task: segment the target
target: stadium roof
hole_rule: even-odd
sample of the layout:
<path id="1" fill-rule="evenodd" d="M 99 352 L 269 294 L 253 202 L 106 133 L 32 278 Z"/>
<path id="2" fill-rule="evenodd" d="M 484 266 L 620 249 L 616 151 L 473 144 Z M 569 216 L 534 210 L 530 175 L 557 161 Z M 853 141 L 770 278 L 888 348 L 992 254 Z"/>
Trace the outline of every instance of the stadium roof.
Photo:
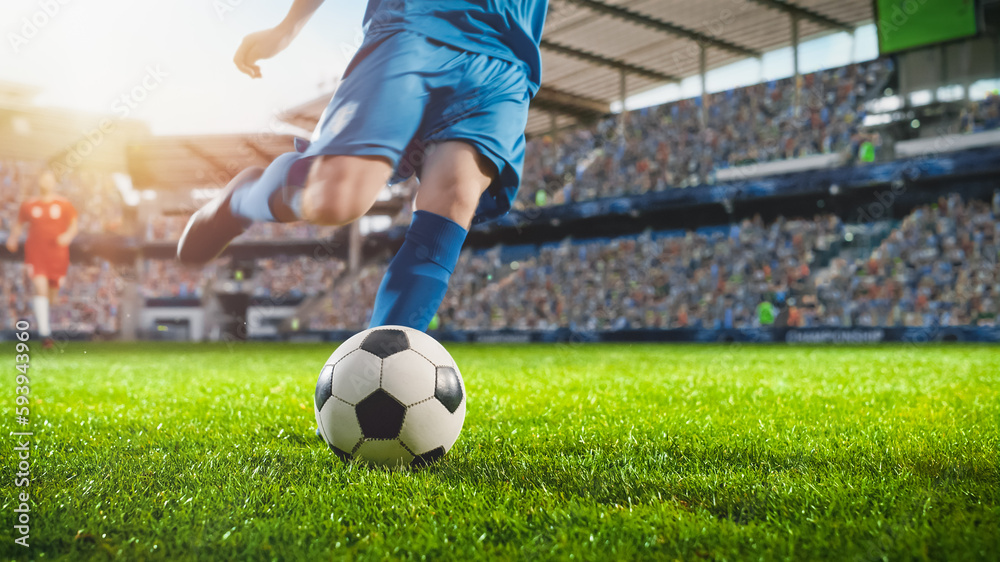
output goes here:
<path id="1" fill-rule="evenodd" d="M 798 37 L 801 42 L 830 32 L 849 31 L 874 18 L 870 0 L 551 0 L 542 43 L 543 85 L 532 104 L 527 131 L 535 134 L 549 131 L 553 123 L 560 128 L 581 120 L 610 113 L 610 104 L 621 99 L 623 72 L 627 94 L 632 95 L 701 73 L 703 45 L 705 68 L 711 69 L 793 44 L 792 19 L 798 19 Z M 282 116 L 288 122 L 305 129 L 312 129 L 331 96 L 327 94 L 290 110 Z"/>
<path id="2" fill-rule="evenodd" d="M 628 96 L 700 74 L 701 70 L 715 68 L 794 43 L 792 20 L 797 19 L 799 41 L 838 31 L 849 31 L 873 18 L 871 0 L 551 0 L 542 43 L 543 85 L 531 106 L 527 129 L 529 135 L 546 132 L 610 113 L 610 105 L 622 98 L 622 76 Z M 243 167 L 266 164 L 293 146 L 289 136 L 271 135 L 225 135 L 152 138 L 129 146 L 128 160 L 134 183 L 139 187 L 221 186 Z M 328 93 L 286 111 L 280 119 L 303 130 L 312 130 L 331 97 Z"/>
<path id="3" fill-rule="evenodd" d="M 0 158 L 17 160 L 49 162 L 60 169 L 73 169 L 106 172 L 121 172 L 126 170 L 125 149 L 126 144 L 149 136 L 146 124 L 136 120 L 111 118 L 107 115 L 59 108 L 39 107 L 30 102 L 37 90 L 29 87 L 22 88 L 15 85 L 0 83 Z"/>
<path id="4" fill-rule="evenodd" d="M 238 171 L 251 166 L 266 166 L 279 155 L 293 148 L 292 136 L 273 134 L 248 135 L 242 134 L 225 134 L 221 135 L 205 135 L 153 137 L 131 144 L 127 148 L 129 170 L 134 185 L 139 188 L 215 187 L 222 188 Z"/>

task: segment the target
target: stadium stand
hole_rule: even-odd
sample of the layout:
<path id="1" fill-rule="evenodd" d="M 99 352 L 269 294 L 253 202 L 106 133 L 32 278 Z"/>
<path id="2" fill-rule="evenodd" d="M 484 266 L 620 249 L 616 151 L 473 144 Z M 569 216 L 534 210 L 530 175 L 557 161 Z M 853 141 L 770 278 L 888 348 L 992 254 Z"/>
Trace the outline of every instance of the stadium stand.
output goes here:
<path id="1" fill-rule="evenodd" d="M 112 265 L 105 261 L 94 264 L 74 264 L 69 270 L 58 300 L 51 305 L 53 330 L 66 334 L 85 336 L 92 335 L 108 335 L 117 333 L 119 329 L 119 307 L 123 281 Z M 5 301 L 0 309 L 0 330 L 12 330 L 18 320 L 25 319 L 34 324 L 34 315 L 27 299 L 18 298 L 32 293 L 22 263 L 4 262 L 0 275 L 0 284 Z"/>
<path id="2" fill-rule="evenodd" d="M 118 331 L 118 290 L 114 289 L 121 280 L 110 263 L 104 260 L 92 260 L 85 264 L 76 264 L 69 269 L 59 300 L 52 304 L 52 328 L 64 332 L 82 334 L 110 334 Z M 57 192 L 71 201 L 78 211 L 79 230 L 81 234 L 124 234 L 124 207 L 121 195 L 108 174 L 84 170 L 71 172 L 61 178 Z M 34 190 L 35 178 L 44 165 L 40 162 L 5 160 L 0 162 L 0 230 L 5 238 L 17 216 L 21 201 Z M 2 283 L 5 302 L 0 320 L 0 330 L 12 329 L 19 317 L 34 321 L 28 299 L 18 298 L 31 293 L 22 263 L 9 261 L 2 263 Z"/>
<path id="3" fill-rule="evenodd" d="M 952 196 L 935 205 L 919 207 L 901 221 L 859 226 L 889 232 L 876 248 L 860 253 L 844 244 L 845 224 L 834 215 L 821 215 L 809 220 L 779 218 L 766 224 L 759 216 L 724 227 L 704 228 L 695 231 L 647 232 L 643 235 L 539 245 L 518 260 L 509 259 L 509 248 L 465 251 L 440 314 L 440 328 L 455 330 L 511 329 L 544 330 L 563 328 L 585 331 L 688 328 L 738 329 L 762 327 L 761 303 L 768 302 L 774 315 L 767 325 L 794 327 L 831 327 L 995 325 L 998 291 L 996 206 Z M 298 256 L 257 259 L 253 274 L 240 286 L 255 299 L 317 299 L 299 318 L 301 330 L 356 330 L 365 327 L 385 263 L 378 260 L 349 275 L 342 260 Z M 106 261 L 72 268 L 63 299 L 53 307 L 56 325 L 65 330 L 115 331 L 121 281 Z M 145 259 L 141 269 L 141 297 L 153 299 L 203 299 L 214 285 L 231 277 L 230 263 L 223 261 L 202 270 L 187 270 L 168 260 Z M 102 202 L 80 224 L 88 232 L 106 232 L 121 215 L 121 199 L 108 178 L 76 173 L 62 183 L 68 197 Z M 551 137 L 534 140 L 530 152 L 537 173 L 542 160 L 587 153 L 595 138 L 588 129 L 564 132 L 567 149 L 553 149 Z M 956 131 L 979 132 L 997 127 L 998 98 L 994 96 L 980 102 L 970 102 L 951 126 Z M 256 225 L 242 240 L 310 240 L 332 235 L 333 229 L 296 225 Z M 683 102 L 654 108 L 630 120 L 641 146 L 663 148 L 663 141 L 651 141 L 666 132 L 644 126 L 682 111 Z M 17 317 L 31 313 L 18 307 L 14 295 L 26 290 L 19 264 L 4 267 L 4 289 L 8 296 L 2 325 L 8 329 Z M 3 164 L 5 222 L 17 210 L 15 196 L 32 169 L 28 163 Z M 172 242 L 184 221 L 183 216 L 158 216 L 145 225 L 146 240 Z M 605 157 L 601 168 L 621 175 L 623 185 L 646 185 L 624 158 Z M 772 151 L 771 156 L 806 155 L 832 137 L 817 135 L 790 152 Z M 579 177 L 598 185 L 592 162 Z M 875 69 L 863 74 L 860 65 L 854 76 L 865 75 L 864 84 L 879 80 Z M 566 157 L 551 171 L 581 166 Z M 611 191 L 576 191 L 580 196 L 628 193 Z M 849 137 L 840 137 L 837 146 L 850 148 Z M 730 152 L 722 165 L 741 161 Z M 751 89 L 743 89 L 744 100 L 754 98 Z"/>
<path id="4" fill-rule="evenodd" d="M 1000 235 L 997 228 L 999 214 L 996 199 L 993 206 L 981 201 L 963 202 L 959 196 L 953 195 L 937 204 L 916 209 L 866 258 L 853 261 L 837 260 L 830 274 L 824 277 L 818 291 L 821 302 L 844 302 L 846 315 L 854 326 L 897 326 L 918 327 L 971 325 L 978 326 L 996 325 L 997 299 L 1000 294 Z"/>
<path id="5" fill-rule="evenodd" d="M 565 73 L 542 91 L 532 109 L 522 186 L 511 217 L 473 230 L 437 320 L 440 330 L 601 331 L 788 328 L 996 326 L 998 291 L 998 185 L 987 177 L 995 151 L 1000 120 L 1000 94 L 970 100 L 968 83 L 962 97 L 913 106 L 889 89 L 899 85 L 896 57 L 872 60 L 612 115 L 606 110 L 617 92 L 603 82 L 593 105 L 580 92 L 594 86 Z M 114 266 L 85 243 L 83 262 L 73 264 L 62 299 L 52 307 L 59 329 L 105 333 L 117 331 L 126 269 L 135 268 L 141 300 L 208 310 L 219 291 L 242 291 L 254 302 L 300 307 L 284 332 L 350 331 L 365 328 L 386 262 L 411 214 L 411 184 L 396 190 L 382 212 L 391 228 L 359 241 L 345 230 L 301 224 L 256 224 L 236 241 L 232 255 L 199 270 L 185 269 L 170 259 L 198 190 L 209 192 L 227 179 L 217 163 L 257 164 L 288 148 L 290 136 L 211 135 L 147 139 L 129 146 L 130 157 L 139 155 L 132 179 L 141 190 L 193 192 L 139 208 L 140 228 L 130 231 L 122 197 L 108 173 L 76 170 L 63 178 L 59 190 L 80 208 L 83 235 L 118 234 L 127 259 Z M 0 231 L 7 232 L 21 199 L 40 168 L 38 161 L 0 161 Z M 21 264 L 3 262 L 3 330 L 31 311 L 17 295 L 28 294 Z M 568 68 L 594 58 L 581 51 L 562 61 L 568 47 L 549 42 L 545 56 Z M 866 124 L 875 115 L 904 123 L 923 118 L 926 133 Z M 326 101 L 308 103 L 288 120 L 309 129 Z M 588 232 L 586 228 L 612 219 L 635 223 L 625 229 Z M 949 177 L 970 162 L 978 163 L 973 175 L 952 186 Z M 553 26 L 571 35 L 575 7 Z M 896 208 L 883 197 L 898 188 L 908 199 Z M 940 147 L 944 133 L 970 140 Z M 785 205 L 780 197 L 800 197 L 798 207 Z M 648 69 L 638 68 L 643 78 L 661 82 Z M 866 196 L 885 214 L 870 214 Z M 902 110 L 883 110 L 896 97 Z M 950 159 L 939 157 L 948 150 L 962 153 Z M 553 112 L 547 130 L 543 112 Z M 864 231 L 865 244 L 851 238 Z M 842 189 L 841 179 L 858 181 Z M 930 191 L 939 202 L 927 204 Z"/>
<path id="6" fill-rule="evenodd" d="M 880 94 L 892 69 L 891 60 L 879 60 L 803 75 L 804 106 L 800 112 L 795 111 L 795 82 L 790 78 L 709 95 L 708 126 L 702 126 L 700 97 L 628 112 L 623 130 L 619 129 L 619 116 L 609 116 L 592 127 L 561 132 L 555 139 L 547 135 L 529 142 L 520 205 L 529 206 L 544 202 L 560 203 L 640 193 L 674 187 L 689 187 L 712 183 L 716 169 L 839 152 L 855 155 L 864 135 L 859 129 L 865 115 L 865 102 Z M 974 115 L 989 114 L 978 107 Z M 547 193 L 540 198 L 539 189 Z"/>
<path id="7" fill-rule="evenodd" d="M 305 256 L 283 256 L 257 260 L 253 272 L 241 273 L 242 290 L 259 299 L 299 299 L 324 293 L 343 272 L 346 264 L 333 258 L 320 260 Z M 232 260 L 222 259 L 203 268 L 187 268 L 172 260 L 144 260 L 143 270 L 142 297 L 150 299 L 200 299 L 217 284 L 232 278 Z"/>
<path id="8" fill-rule="evenodd" d="M 967 107 L 963 108 L 957 123 L 957 133 L 972 133 L 993 130 L 1000 128 L 1000 95 L 994 94 L 983 100 L 969 103 Z"/>
<path id="9" fill-rule="evenodd" d="M 255 223 L 240 237 L 240 241 L 287 240 L 310 240 L 332 236 L 338 227 L 326 227 L 302 223 L 287 224 L 275 223 Z M 149 242 L 174 242 L 178 240 L 190 215 L 154 215 L 146 225 L 145 230 L 145 240 Z"/>
<path id="10" fill-rule="evenodd" d="M 440 311 L 441 329 L 494 329 L 549 330 L 558 328 L 591 331 L 643 328 L 761 328 L 758 306 L 765 301 L 772 305 L 777 326 L 805 327 L 993 325 L 997 314 L 996 295 L 1000 293 L 1000 267 L 996 209 L 980 201 L 965 203 L 955 195 L 937 205 L 920 207 L 903 220 L 873 252 L 862 254 L 841 248 L 845 225 L 832 214 L 808 220 L 781 219 L 766 225 L 758 217 L 727 227 L 688 232 L 660 232 L 606 240 L 557 243 L 543 246 L 526 260 L 503 263 L 500 248 L 485 252 L 465 251 L 455 274 L 455 283 Z M 303 317 L 304 326 L 313 329 L 363 329 L 385 265 L 370 265 L 355 279 L 344 279 L 335 286 L 328 305 Z"/>
<path id="11" fill-rule="evenodd" d="M 109 175 L 88 171 L 75 171 L 60 178 L 57 193 L 70 200 L 78 210 L 79 232 L 84 233 L 121 232 L 123 224 L 123 202 L 122 197 Z M 9 232 L 12 222 L 16 219 L 20 202 L 27 196 L 31 195 L 36 184 L 36 177 L 44 165 L 39 162 L 13 161 L 0 161 L 0 232 Z"/>

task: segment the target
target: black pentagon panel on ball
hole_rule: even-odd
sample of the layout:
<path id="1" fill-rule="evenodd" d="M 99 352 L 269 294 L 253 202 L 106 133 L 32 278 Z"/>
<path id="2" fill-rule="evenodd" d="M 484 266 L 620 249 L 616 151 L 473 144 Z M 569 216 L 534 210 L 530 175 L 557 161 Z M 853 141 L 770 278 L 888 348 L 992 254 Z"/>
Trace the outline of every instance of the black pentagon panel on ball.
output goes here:
<path id="1" fill-rule="evenodd" d="M 439 401 L 453 414 L 461 404 L 463 397 L 463 393 L 458 373 L 454 368 L 447 366 L 439 366 L 436 370 L 436 376 L 435 397 Z"/>
<path id="2" fill-rule="evenodd" d="M 334 454 L 344 462 L 347 462 L 351 460 L 352 456 L 351 454 L 340 449 L 332 445 L 329 445 L 330 449 L 334 452 Z"/>
<path id="3" fill-rule="evenodd" d="M 413 466 L 425 466 L 434 463 L 443 457 L 446 452 L 444 447 L 438 447 L 421 455 L 417 455 L 413 462 Z"/>
<path id="4" fill-rule="evenodd" d="M 322 370 L 317 383 L 315 394 L 315 405 L 317 409 L 322 409 L 323 406 L 332 395 L 332 389 L 333 365 L 327 365 Z"/>
<path id="5" fill-rule="evenodd" d="M 378 389 L 360 402 L 355 407 L 356 412 L 363 436 L 367 439 L 392 439 L 397 438 L 401 430 L 406 409 L 402 404 L 382 389 Z"/>
<path id="6" fill-rule="evenodd" d="M 382 359 L 404 350 L 409 349 L 409 341 L 406 335 L 402 330 L 392 329 L 376 329 L 369 334 L 361 344 L 360 349 L 367 351 Z"/>

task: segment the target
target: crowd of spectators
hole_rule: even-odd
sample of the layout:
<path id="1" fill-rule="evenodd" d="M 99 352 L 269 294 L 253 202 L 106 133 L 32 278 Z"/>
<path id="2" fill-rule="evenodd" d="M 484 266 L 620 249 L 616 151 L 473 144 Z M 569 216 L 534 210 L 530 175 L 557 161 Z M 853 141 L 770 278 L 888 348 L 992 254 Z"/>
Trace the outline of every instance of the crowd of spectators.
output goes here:
<path id="1" fill-rule="evenodd" d="M 539 329 L 616 330 L 634 328 L 747 328 L 776 325 L 798 327 L 996 325 L 1000 287 L 1000 200 L 966 202 L 954 195 L 913 211 L 870 250 L 859 257 L 840 251 L 845 227 L 833 214 L 764 223 L 758 216 L 727 227 L 582 242 L 570 240 L 540 247 L 520 260 L 504 259 L 503 248 L 463 253 L 434 326 L 446 329 Z M 713 183 L 714 172 L 722 168 L 828 153 L 855 154 L 870 136 L 861 129 L 867 99 L 879 94 L 892 70 L 890 61 L 882 59 L 804 75 L 798 97 L 793 79 L 779 80 L 709 95 L 705 112 L 700 97 L 633 111 L 529 141 L 517 209 Z M 140 298 L 200 299 L 222 282 L 233 281 L 256 298 L 295 299 L 324 296 L 300 316 L 302 330 L 361 329 L 367 325 L 386 263 L 373 263 L 349 275 L 342 261 L 298 256 L 258 259 L 252 271 L 235 272 L 228 259 L 195 270 L 167 260 L 143 260 L 138 272 Z M 54 331 L 114 333 L 125 280 L 107 262 L 72 266 L 59 299 L 51 305 Z M 81 233 L 122 232 L 124 203 L 110 176 L 73 170 L 60 178 L 58 192 L 77 206 Z M 9 231 L 22 200 L 32 195 L 42 163 L 0 161 L 0 236 Z M 19 318 L 32 318 L 27 280 L 21 263 L 2 262 L 0 328 L 10 330 Z M 305 224 L 256 223 L 240 239 L 254 241 L 329 238 L 336 229 Z M 993 95 L 964 107 L 950 130 L 968 133 L 1000 128 L 1000 96 Z M 146 241 L 171 242 L 178 240 L 188 216 L 158 216 L 149 219 L 138 236 Z M 392 224 L 405 226 L 412 210 L 408 207 Z"/>
<path id="2" fill-rule="evenodd" d="M 112 265 L 104 261 L 94 264 L 74 264 L 69 269 L 63 286 L 57 298 L 50 306 L 51 327 L 55 335 L 94 334 L 112 334 L 118 332 L 120 299 L 124 281 Z M 37 326 L 29 297 L 33 292 L 22 263 L 17 262 L 1 262 L 0 267 L 0 286 L 4 301 L 0 310 L 0 330 L 13 330 L 18 320 L 27 320 L 31 326 Z"/>
<path id="3" fill-rule="evenodd" d="M 141 275 L 142 281 L 140 295 L 147 299 L 201 299 L 209 292 L 220 289 L 220 284 L 229 281 L 240 284 L 238 289 L 260 299 L 300 299 L 321 293 L 334 284 L 347 266 L 339 259 L 320 259 L 304 256 L 282 256 L 256 260 L 252 270 L 240 270 L 227 258 L 217 260 L 203 267 L 186 267 L 173 260 L 144 260 Z"/>
<path id="4" fill-rule="evenodd" d="M 208 288 L 208 284 L 222 272 L 229 261 L 217 261 L 209 264 L 202 268 L 186 267 L 173 260 L 146 259 L 142 262 L 139 274 L 141 281 L 140 295 L 147 299 L 162 299 L 166 298 L 187 299 L 200 299 Z"/>
<path id="5" fill-rule="evenodd" d="M 981 101 L 969 103 L 961 112 L 957 124 L 960 133 L 970 133 L 986 131 L 1000 128 L 1000 93 L 993 93 Z"/>
<path id="6" fill-rule="evenodd" d="M 796 106 L 796 84 L 789 78 L 708 95 L 707 123 L 702 122 L 702 98 L 689 99 L 628 112 L 623 119 L 611 115 L 589 128 L 577 128 L 528 142 L 520 203 L 523 207 L 544 202 L 558 203 L 660 190 L 670 187 L 686 187 L 710 183 L 715 169 L 830 152 L 854 152 L 863 139 L 859 129 L 865 115 L 865 101 L 876 94 L 891 70 L 889 59 L 878 60 L 804 75 Z"/>
<path id="7" fill-rule="evenodd" d="M 123 220 L 123 200 L 110 175 L 89 171 L 75 170 L 58 177 L 59 182 L 56 193 L 70 201 L 77 210 L 79 232 L 84 233 L 121 232 Z M 43 164 L 38 162 L 0 161 L 0 232 L 6 235 L 17 218 L 20 205 L 24 200 L 36 196 L 37 177 L 43 169 Z"/>
<path id="8" fill-rule="evenodd" d="M 306 240 L 327 238 L 332 237 L 338 227 L 313 225 L 305 222 L 285 223 L 274 223 L 258 222 L 253 224 L 240 236 L 239 241 L 296 240 Z M 189 218 L 189 215 L 154 215 L 146 222 L 144 237 L 147 242 L 174 242 L 178 240 Z"/>
<path id="9" fill-rule="evenodd" d="M 435 325 L 444 329 L 541 329 L 612 330 L 642 328 L 704 328 L 896 326 L 921 327 L 995 324 L 1000 290 L 1000 194 L 992 204 L 979 201 L 966 202 L 954 195 L 913 211 L 871 249 L 856 256 L 841 251 L 845 226 L 832 214 L 806 219 L 782 219 L 766 225 L 758 216 L 727 227 L 685 232 L 647 233 L 635 237 L 550 244 L 528 253 L 519 262 L 503 258 L 503 248 L 463 252 Z M 324 295 L 299 316 L 302 330 L 363 329 L 367 324 L 386 263 L 374 263 L 348 275 L 342 261 L 301 256 L 258 259 L 253 270 L 235 274 L 242 290 L 257 298 L 296 299 Z M 52 309 L 55 330 L 114 332 L 124 280 L 108 263 L 72 266 L 66 285 Z M 221 282 L 234 279 L 234 266 L 225 259 L 204 268 L 188 269 L 173 261 L 145 260 L 140 269 L 142 298 L 200 298 Z M 5 262 L 2 279 L 5 300 L 0 325 L 9 330 L 18 318 L 31 318 L 30 301 L 16 296 L 30 294 L 21 263 Z"/>
<path id="10" fill-rule="evenodd" d="M 585 330 L 694 327 L 748 327 L 756 324 L 755 307 L 765 298 L 780 302 L 811 291 L 810 268 L 818 252 L 825 252 L 841 237 L 841 222 L 826 215 L 815 220 L 782 220 L 767 226 L 758 218 L 724 229 L 671 236 L 654 236 L 651 232 L 639 237 L 577 244 L 570 241 L 544 247 L 526 261 L 503 263 L 499 248 L 484 253 L 464 252 L 453 276 L 449 291 L 438 315 L 441 329 L 550 329 L 562 327 Z M 340 279 L 327 306 L 307 314 L 305 326 L 312 329 L 359 329 L 367 324 L 377 289 L 386 266 L 371 265 L 355 278 Z"/>
<path id="11" fill-rule="evenodd" d="M 1000 238 L 997 225 L 1000 195 L 996 203 L 965 202 L 953 195 L 935 205 L 917 208 L 872 249 L 851 260 L 843 251 L 844 225 L 832 214 L 765 224 L 757 217 L 726 228 L 680 234 L 646 233 L 637 237 L 543 246 L 524 261 L 501 261 L 501 250 L 463 253 L 437 320 L 442 329 L 543 329 L 612 330 L 633 328 L 688 328 L 825 327 L 995 325 L 1000 291 Z M 304 329 L 360 329 L 366 326 L 385 264 L 368 266 L 356 276 L 341 277 L 323 305 L 302 316 Z"/>
<path id="12" fill-rule="evenodd" d="M 268 299 L 304 298 L 321 293 L 334 286 L 334 282 L 346 269 L 345 263 L 337 259 L 317 259 L 310 256 L 297 256 L 262 259 L 257 262 L 254 274 L 249 281 L 248 290 L 253 297 Z"/>
<path id="13" fill-rule="evenodd" d="M 556 246 L 545 247 L 533 257 L 513 265 L 512 271 L 494 286 L 466 298 L 460 293 L 450 296 L 442 310 L 442 324 L 459 329 L 484 328 L 610 330 L 630 328 L 736 328 L 757 326 L 757 305 L 766 299 L 782 303 L 812 292 L 810 268 L 819 252 L 825 252 L 841 237 L 841 222 L 830 215 L 810 220 L 781 220 L 766 226 L 758 217 L 724 229 L 660 237 L 648 233 L 638 237 L 574 244 L 568 241 Z"/>
<path id="14" fill-rule="evenodd" d="M 936 203 L 916 209 L 865 259 L 853 261 L 835 260 L 829 272 L 819 284 L 818 291 L 821 302 L 844 302 L 844 321 L 847 325 L 927 327 L 969 325 L 995 325 L 1000 293 L 1000 233 L 998 229 L 1000 205 L 976 201 L 966 203 L 956 194 Z"/>
<path id="15" fill-rule="evenodd" d="M 386 268 L 387 264 L 374 264 L 364 267 L 359 271 L 340 278 L 323 301 L 313 308 L 301 315 L 303 329 L 314 330 L 338 330 L 342 329 L 359 330 L 365 328 L 371 316 L 374 298 Z"/>

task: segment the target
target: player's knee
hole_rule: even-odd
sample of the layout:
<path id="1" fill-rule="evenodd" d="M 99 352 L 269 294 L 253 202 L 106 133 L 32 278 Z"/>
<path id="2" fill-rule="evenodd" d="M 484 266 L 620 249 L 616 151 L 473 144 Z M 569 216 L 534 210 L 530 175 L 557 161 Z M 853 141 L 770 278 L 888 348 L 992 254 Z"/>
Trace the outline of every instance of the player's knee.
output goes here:
<path id="1" fill-rule="evenodd" d="M 451 192 L 458 217 L 455 217 L 461 219 L 460 224 L 464 224 L 472 220 L 479 203 L 482 190 L 480 186 L 474 184 L 457 188 Z"/>
<path id="2" fill-rule="evenodd" d="M 336 160 L 320 160 L 313 168 L 303 194 L 302 203 L 302 217 L 311 223 L 336 226 L 347 224 L 356 220 L 365 214 L 373 203 L 372 191 L 377 193 L 386 183 L 384 178 L 344 165 Z"/>
<path id="3" fill-rule="evenodd" d="M 454 177 L 427 187 L 427 191 L 418 203 L 418 208 L 439 214 L 463 225 L 468 224 L 474 215 L 486 186 L 479 182 Z"/>
<path id="4" fill-rule="evenodd" d="M 332 194 L 327 190 L 310 188 L 304 192 L 302 211 L 302 215 L 305 220 L 315 224 L 337 226 L 351 223 L 365 214 L 368 209 L 368 205 L 363 205 L 342 194 Z"/>

